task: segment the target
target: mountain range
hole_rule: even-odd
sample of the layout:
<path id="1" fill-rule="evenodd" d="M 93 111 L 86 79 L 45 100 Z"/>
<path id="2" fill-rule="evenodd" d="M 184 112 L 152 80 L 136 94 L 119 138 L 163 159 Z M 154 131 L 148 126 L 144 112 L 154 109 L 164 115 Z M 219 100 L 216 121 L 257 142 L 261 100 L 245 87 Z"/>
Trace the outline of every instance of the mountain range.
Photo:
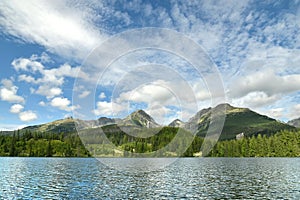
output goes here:
<path id="1" fill-rule="evenodd" d="M 241 134 L 247 137 L 256 136 L 259 134 L 264 135 L 271 135 L 279 131 L 284 130 L 290 130 L 295 129 L 295 127 L 281 122 L 267 116 L 259 114 L 253 111 L 248 108 L 242 108 L 234 107 L 229 104 L 221 104 L 213 108 L 207 108 L 200 111 L 193 117 L 188 120 L 185 127 L 190 130 L 194 130 L 200 137 L 205 137 L 208 129 L 212 124 L 211 119 L 212 113 L 216 116 L 221 115 L 224 110 L 226 116 L 223 129 L 220 136 L 220 140 L 232 139 L 236 138 L 236 136 Z"/>
<path id="2" fill-rule="evenodd" d="M 298 119 L 295 119 L 288 121 L 288 124 L 295 127 L 300 128 L 300 118 L 296 118 Z"/>
<path id="3" fill-rule="evenodd" d="M 216 119 L 223 114 L 225 114 L 225 120 L 221 135 L 220 136 L 220 140 L 225 140 L 234 139 L 241 134 L 246 137 L 255 136 L 259 134 L 268 136 L 282 130 L 289 130 L 296 129 L 295 126 L 299 125 L 299 121 L 291 121 L 288 125 L 264 115 L 261 115 L 247 108 L 242 108 L 234 107 L 229 104 L 221 104 L 215 107 L 202 109 L 198 112 L 186 122 L 176 119 L 167 126 L 172 127 L 181 128 L 189 131 L 201 137 L 205 137 L 209 127 L 214 128 L 214 121 L 211 120 L 213 115 Z M 137 110 L 123 119 L 117 118 L 113 119 L 105 117 L 101 117 L 96 120 L 84 120 L 69 118 L 58 120 L 44 124 L 26 127 L 20 130 L 20 132 L 30 131 L 35 132 L 43 132 L 60 133 L 75 132 L 76 130 L 75 122 L 78 129 L 94 129 L 104 127 L 115 127 L 109 130 L 112 132 L 116 129 L 129 130 L 149 129 L 163 127 L 158 123 L 148 114 L 142 110 Z M 2 134 L 9 134 L 12 132 L 2 132 Z M 110 126 L 112 125 L 118 125 L 116 126 Z"/>

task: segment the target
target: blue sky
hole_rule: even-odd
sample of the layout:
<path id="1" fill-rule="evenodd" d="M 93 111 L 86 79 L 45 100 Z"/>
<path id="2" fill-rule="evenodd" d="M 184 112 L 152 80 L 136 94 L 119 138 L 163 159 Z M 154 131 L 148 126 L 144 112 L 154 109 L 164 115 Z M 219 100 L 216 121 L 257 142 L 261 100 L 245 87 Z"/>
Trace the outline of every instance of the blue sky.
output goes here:
<path id="1" fill-rule="evenodd" d="M 0 130 L 11 130 L 29 125 L 42 123 L 70 116 L 85 118 L 96 118 L 100 116 L 123 117 L 135 109 L 146 109 L 158 122 L 166 124 L 175 118 L 186 120 L 200 109 L 214 105 L 211 92 L 216 91 L 213 84 L 209 83 L 213 78 L 204 72 L 198 73 L 187 60 L 171 52 L 155 49 L 140 49 L 120 56 L 111 63 L 101 77 L 96 76 L 89 64 L 94 65 L 93 55 L 103 51 L 113 52 L 129 44 L 116 42 L 114 49 L 105 49 L 103 45 L 106 41 L 111 41 L 111 37 L 130 30 L 151 27 L 175 31 L 198 44 L 201 49 L 211 61 L 210 66 L 215 66 L 221 78 L 224 89 L 225 100 L 235 106 L 248 107 L 258 112 L 284 121 L 300 117 L 300 1 L 146 1 L 139 0 L 127 1 L 68 1 L 64 0 L 44 1 L 30 1 L 5 0 L 0 2 Z M 136 41 L 131 40 L 130 46 L 136 46 L 144 39 L 136 37 Z M 185 42 L 182 47 L 189 51 L 191 46 Z M 181 41 L 171 40 L 175 47 Z M 85 104 L 91 104 L 84 112 Z"/>

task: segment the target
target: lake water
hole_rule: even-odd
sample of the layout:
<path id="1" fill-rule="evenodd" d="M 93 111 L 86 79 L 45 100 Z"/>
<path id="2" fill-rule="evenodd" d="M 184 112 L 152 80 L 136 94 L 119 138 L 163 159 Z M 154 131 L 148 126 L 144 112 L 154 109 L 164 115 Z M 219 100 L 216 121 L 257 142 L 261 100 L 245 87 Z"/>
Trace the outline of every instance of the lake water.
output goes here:
<path id="1" fill-rule="evenodd" d="M 140 163 L 128 171 L 120 171 L 112 168 L 93 158 L 0 158 L 0 199 L 247 199 L 300 199 L 300 158 L 180 158 L 165 168 L 158 168 L 154 170 L 144 170 L 150 167 L 149 163 L 161 162 L 165 162 L 166 159 L 153 159 L 121 158 L 107 159 L 106 162 L 117 162 L 121 165 L 128 163 Z"/>

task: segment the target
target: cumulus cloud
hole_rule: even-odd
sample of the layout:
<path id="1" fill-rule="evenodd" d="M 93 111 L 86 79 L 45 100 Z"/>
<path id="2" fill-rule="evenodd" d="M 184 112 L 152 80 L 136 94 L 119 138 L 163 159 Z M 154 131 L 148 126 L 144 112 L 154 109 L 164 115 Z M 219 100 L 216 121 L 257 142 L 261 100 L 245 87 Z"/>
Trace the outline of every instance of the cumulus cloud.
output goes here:
<path id="1" fill-rule="evenodd" d="M 123 101 L 145 102 L 148 103 L 155 102 L 163 104 L 175 104 L 176 102 L 176 96 L 167 88 L 162 84 L 153 83 L 155 84 L 150 84 L 142 86 L 134 90 L 123 93 L 122 92 L 119 99 L 118 97 L 118 101 L 122 102 Z"/>
<path id="2" fill-rule="evenodd" d="M 124 91 L 124 92 L 116 90 L 115 98 L 110 101 L 101 101 L 97 102 L 96 107 L 93 111 L 95 115 L 108 115 L 106 116 L 118 115 L 118 117 L 123 117 L 131 112 L 139 109 L 143 109 L 147 112 L 156 120 L 160 123 L 166 124 L 176 118 L 182 118 L 182 114 L 183 112 L 185 117 L 194 114 L 192 111 L 197 107 L 197 103 L 189 103 L 193 97 L 188 96 L 189 92 L 187 88 L 186 90 L 186 85 L 178 83 L 178 84 L 161 80 L 158 80 L 151 83 L 146 84 L 138 87 L 133 90 Z"/>
<path id="3" fill-rule="evenodd" d="M 64 84 L 66 77 L 77 78 L 88 78 L 83 72 L 79 73 L 79 67 L 72 67 L 66 63 L 56 68 L 47 69 L 42 62 L 49 62 L 46 57 L 48 56 L 42 54 L 40 57 L 33 55 L 29 58 L 20 58 L 13 60 L 12 64 L 15 70 L 26 73 L 30 73 L 30 75 L 26 74 L 22 74 L 18 76 L 18 80 L 21 81 L 40 86 L 33 92 L 40 95 L 45 96 L 49 99 L 62 94 L 63 92 L 60 87 Z M 34 78 L 38 76 L 40 78 Z"/>
<path id="4" fill-rule="evenodd" d="M 56 97 L 51 100 L 50 105 L 59 109 L 65 111 L 69 112 L 74 110 L 78 108 L 77 106 L 72 106 L 70 100 L 66 98 L 60 97 Z"/>
<path id="5" fill-rule="evenodd" d="M 248 102 L 252 101 L 255 104 L 259 104 L 263 105 L 271 102 L 277 99 L 282 95 L 294 92 L 299 91 L 300 85 L 300 74 L 282 75 L 276 74 L 274 69 L 268 69 L 267 70 L 263 70 L 246 75 L 238 78 L 232 82 L 229 88 L 229 94 L 231 98 L 239 98 L 243 97 L 244 101 Z"/>
<path id="6" fill-rule="evenodd" d="M 103 92 L 101 92 L 99 96 L 98 95 L 99 99 L 105 99 L 106 97 L 105 93 Z"/>
<path id="7" fill-rule="evenodd" d="M 83 92 L 77 97 L 82 98 L 83 98 L 87 97 L 90 93 L 90 91 L 86 90 L 85 91 L 81 91 Z"/>
<path id="8" fill-rule="evenodd" d="M 270 108 L 268 109 L 264 109 L 263 111 L 259 111 L 260 113 L 264 113 L 263 114 L 275 119 L 279 119 L 285 117 L 286 117 L 286 113 L 284 112 L 287 111 L 283 108 Z"/>
<path id="9" fill-rule="evenodd" d="M 30 110 L 29 110 L 27 111 L 26 111 L 19 113 L 19 119 L 22 121 L 27 122 L 36 120 L 38 118 L 35 112 L 34 112 Z"/>
<path id="10" fill-rule="evenodd" d="M 18 87 L 14 85 L 12 81 L 8 79 L 4 79 L 0 82 L 2 83 L 2 87 L 0 89 L 0 99 L 3 101 L 7 101 L 11 103 L 24 103 L 25 101 L 25 99 L 21 96 L 17 95 Z"/>
<path id="11" fill-rule="evenodd" d="M 122 103 L 124 104 L 114 102 L 100 101 L 96 103 L 96 110 L 95 108 L 92 112 L 96 115 L 104 116 L 102 115 L 109 116 L 118 115 L 120 113 L 126 110 L 127 109 L 126 104 Z"/>
<path id="12" fill-rule="evenodd" d="M 58 96 L 62 94 L 62 92 L 61 88 L 48 86 L 49 85 L 42 85 L 40 86 L 39 86 L 35 93 L 38 94 L 42 95 L 47 97 L 47 99 L 54 98 L 52 97 Z"/>
<path id="13" fill-rule="evenodd" d="M 15 104 L 11 106 L 10 111 L 12 113 L 16 114 L 21 112 L 24 108 L 25 107 L 20 104 Z"/>
<path id="14" fill-rule="evenodd" d="M 64 77 L 70 77 L 75 78 L 80 77 L 82 78 L 84 74 L 80 73 L 78 73 L 80 68 L 78 67 L 72 67 L 67 63 L 63 64 L 58 67 L 49 69 L 45 69 L 45 67 L 43 63 L 35 60 L 33 60 L 32 56 L 29 58 L 18 58 L 13 60 L 12 65 L 13 66 L 15 70 L 19 71 L 28 72 L 34 75 L 38 74 L 38 73 L 43 77 L 35 79 L 33 76 L 24 74 L 19 75 L 19 79 L 20 81 L 24 81 L 30 83 L 41 84 L 46 83 L 50 83 L 53 85 L 62 85 L 64 82 Z"/>
<path id="15" fill-rule="evenodd" d="M 278 95 L 269 95 L 262 91 L 253 91 L 255 92 L 251 92 L 246 95 L 239 98 L 232 99 L 233 104 L 242 107 L 250 107 L 254 108 L 261 107 L 267 105 L 269 105 L 279 100 L 280 96 Z"/>
<path id="16" fill-rule="evenodd" d="M 79 68 L 79 67 L 74 68 L 69 65 L 69 64 L 66 63 L 62 65 L 58 68 L 52 69 L 46 72 L 50 73 L 49 72 L 54 74 L 59 77 L 63 77 L 64 76 L 76 78 L 78 74 Z"/>
<path id="17" fill-rule="evenodd" d="M 40 101 L 39 104 L 41 106 L 45 106 L 47 104 L 43 101 Z"/>
<path id="18" fill-rule="evenodd" d="M 147 107 L 145 111 L 151 116 L 160 124 L 168 124 L 175 119 L 180 118 L 181 118 L 176 111 L 173 110 L 165 106 L 159 105 L 153 105 L 153 104 Z"/>
<path id="19" fill-rule="evenodd" d="M 14 59 L 12 63 L 11 63 L 15 70 L 20 71 L 18 70 L 29 71 L 34 72 L 39 71 L 41 72 L 44 68 L 44 66 L 39 62 L 34 59 L 34 57 L 29 58 L 31 59 L 21 58 Z"/>
<path id="20" fill-rule="evenodd" d="M 19 81 L 23 81 L 29 83 L 36 83 L 36 82 L 35 78 L 29 75 L 21 74 L 23 75 L 19 75 L 18 79 Z"/>

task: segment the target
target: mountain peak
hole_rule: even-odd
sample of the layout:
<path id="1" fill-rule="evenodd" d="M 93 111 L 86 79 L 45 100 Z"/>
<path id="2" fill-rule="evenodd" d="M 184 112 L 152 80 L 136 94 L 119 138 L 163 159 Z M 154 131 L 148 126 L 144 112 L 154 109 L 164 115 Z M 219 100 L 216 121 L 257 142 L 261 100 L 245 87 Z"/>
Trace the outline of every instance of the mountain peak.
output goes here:
<path id="1" fill-rule="evenodd" d="M 179 119 L 176 119 L 174 120 L 167 126 L 172 127 L 182 127 L 180 128 L 184 127 L 185 123 Z"/>
<path id="2" fill-rule="evenodd" d="M 149 117 L 149 114 L 144 111 L 145 110 L 140 109 L 135 111 L 131 114 L 136 113 L 144 115 L 148 115 Z"/>
<path id="3" fill-rule="evenodd" d="M 147 113 L 143 110 L 138 110 L 134 112 L 129 115 L 130 117 L 131 115 L 131 118 L 138 115 L 143 116 L 141 117 L 145 118 L 149 120 L 153 120 L 154 122 L 154 119 Z"/>
<path id="4" fill-rule="evenodd" d="M 287 125 L 276 121 L 276 120 L 271 118 L 264 115 L 259 114 L 247 108 L 234 107 L 227 103 L 222 103 L 213 108 L 202 109 L 186 123 L 185 128 L 197 134 L 204 138 L 209 128 L 212 123 L 212 116 L 214 113 L 214 117 L 224 116 L 225 118 L 224 126 L 222 130 L 222 134 L 220 136 L 220 140 L 229 139 L 234 139 L 237 134 L 244 133 L 248 137 L 253 136 L 251 135 L 265 134 L 267 135 L 278 131 L 286 129 L 288 130 L 294 128 Z"/>
<path id="5" fill-rule="evenodd" d="M 228 103 L 220 103 L 222 104 L 218 104 L 215 108 L 221 107 L 232 108 L 236 108 L 234 107 Z"/>
<path id="6" fill-rule="evenodd" d="M 155 121 L 150 115 L 143 110 L 137 110 L 129 115 L 118 124 L 129 126 L 134 126 L 150 128 L 158 127 L 161 126 L 157 123 Z"/>
<path id="7" fill-rule="evenodd" d="M 223 104 L 219 104 L 213 108 L 211 109 L 216 110 L 224 110 L 229 111 L 237 109 L 244 109 L 245 111 L 245 108 L 241 108 L 230 105 L 232 104 L 226 103 L 221 103 Z"/>

